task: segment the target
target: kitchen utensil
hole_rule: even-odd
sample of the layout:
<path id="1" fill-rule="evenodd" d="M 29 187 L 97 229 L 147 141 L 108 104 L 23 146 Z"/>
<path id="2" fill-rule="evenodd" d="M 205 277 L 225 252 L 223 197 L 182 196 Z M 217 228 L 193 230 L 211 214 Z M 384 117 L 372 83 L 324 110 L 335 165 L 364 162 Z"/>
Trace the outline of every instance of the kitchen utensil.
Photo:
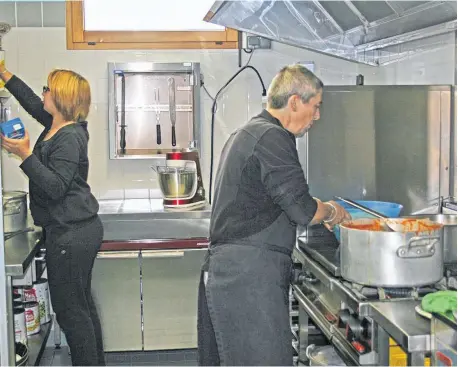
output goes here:
<path id="1" fill-rule="evenodd" d="M 121 113 L 120 124 L 120 147 L 121 153 L 123 156 L 126 152 L 126 121 L 125 117 L 126 93 L 126 82 L 124 73 L 120 73 L 121 83 L 121 108 L 120 115 Z"/>
<path id="2" fill-rule="evenodd" d="M 161 135 L 160 116 L 160 110 L 159 105 L 160 101 L 159 90 L 158 88 L 154 88 L 154 95 L 156 107 L 156 123 L 157 141 L 157 145 L 161 145 Z"/>
<path id="3" fill-rule="evenodd" d="M 403 218 L 422 219 L 428 219 L 434 222 L 439 223 L 443 225 L 443 237 L 444 259 L 445 264 L 457 264 L 457 218 L 456 214 L 422 214 L 420 215 L 403 216 Z"/>
<path id="4" fill-rule="evenodd" d="M 383 219 L 372 219 L 364 218 L 343 222 L 340 226 L 341 235 L 340 242 L 340 261 L 342 277 L 352 282 L 369 286 L 394 288 L 423 286 L 437 283 L 443 276 L 443 270 L 442 225 L 425 219 L 405 219 L 401 218 L 391 219 L 402 231 L 391 232 L 383 231 Z"/>
<path id="5" fill-rule="evenodd" d="M 23 191 L 4 191 L 3 194 L 3 217 L 4 233 L 8 234 L 20 231 L 24 231 L 27 227 L 27 217 L 28 213 L 27 198 L 27 193 Z"/>
<path id="6" fill-rule="evenodd" d="M 186 162 L 183 166 L 159 166 L 151 167 L 158 173 L 159 184 L 165 200 L 189 200 L 195 196 L 197 189 L 197 169 L 191 165 L 190 162 Z"/>
<path id="7" fill-rule="evenodd" d="M 395 231 L 400 228 L 397 228 L 395 223 L 391 223 L 388 219 L 388 217 L 382 214 L 368 208 L 349 199 L 344 198 L 337 196 L 334 197 L 356 208 L 376 217 L 382 219 L 387 231 Z"/>
<path id="8" fill-rule="evenodd" d="M 172 129 L 172 146 L 176 146 L 176 133 L 175 129 L 176 119 L 176 111 L 175 90 L 175 81 L 173 77 L 169 77 L 168 79 L 169 95 L 169 110 Z"/>
<path id="9" fill-rule="evenodd" d="M 206 205 L 205 191 L 203 183 L 201 167 L 198 152 L 190 147 L 188 150 L 184 151 L 169 152 L 165 154 L 165 167 L 184 167 L 188 170 L 195 171 L 197 176 L 196 181 L 196 190 L 192 189 L 188 196 L 191 196 L 192 192 L 196 193 L 189 199 L 182 199 L 168 193 L 169 191 L 164 183 L 163 196 L 164 196 L 163 203 L 165 209 L 192 210 Z M 157 173 L 159 181 L 166 181 L 166 179 L 161 177 L 159 173 Z M 153 170 L 158 171 L 158 167 L 152 167 Z M 183 196 L 187 194 L 187 190 L 184 191 Z"/>

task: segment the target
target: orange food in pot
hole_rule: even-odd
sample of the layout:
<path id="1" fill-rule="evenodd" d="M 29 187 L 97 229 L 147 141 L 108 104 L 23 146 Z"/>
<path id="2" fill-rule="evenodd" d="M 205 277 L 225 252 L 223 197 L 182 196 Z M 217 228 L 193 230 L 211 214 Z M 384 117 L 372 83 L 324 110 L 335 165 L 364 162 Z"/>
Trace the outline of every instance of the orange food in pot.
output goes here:
<path id="1" fill-rule="evenodd" d="M 428 232 L 429 233 L 442 229 L 442 224 L 425 219 L 413 219 L 407 218 L 405 219 L 389 219 L 387 220 L 390 225 L 393 229 L 396 228 L 396 232 L 401 233 L 409 232 L 413 232 L 417 234 Z M 342 226 L 346 228 L 367 231 L 388 232 L 386 225 L 383 220 L 377 219 L 371 220 L 360 220 L 350 221 L 342 225 Z"/>

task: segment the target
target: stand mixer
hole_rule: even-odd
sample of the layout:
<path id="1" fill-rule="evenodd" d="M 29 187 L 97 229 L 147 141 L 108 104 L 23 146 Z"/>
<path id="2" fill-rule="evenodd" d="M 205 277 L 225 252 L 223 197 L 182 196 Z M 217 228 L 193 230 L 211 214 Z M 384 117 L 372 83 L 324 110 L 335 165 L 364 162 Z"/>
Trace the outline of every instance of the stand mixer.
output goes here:
<path id="1" fill-rule="evenodd" d="M 164 198 L 163 201 L 164 208 L 169 209 L 196 209 L 206 205 L 205 192 L 203 185 L 202 176 L 198 152 L 192 151 L 179 151 L 166 153 L 166 157 L 165 166 L 154 166 L 151 168 L 157 172 L 160 187 Z"/>

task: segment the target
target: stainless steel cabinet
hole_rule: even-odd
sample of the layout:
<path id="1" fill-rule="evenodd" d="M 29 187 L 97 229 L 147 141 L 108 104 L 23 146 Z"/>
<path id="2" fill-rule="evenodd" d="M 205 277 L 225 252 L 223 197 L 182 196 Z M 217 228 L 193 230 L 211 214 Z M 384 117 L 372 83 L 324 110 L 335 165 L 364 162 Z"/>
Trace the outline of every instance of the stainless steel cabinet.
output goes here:
<path id="1" fill-rule="evenodd" d="M 140 256 L 138 251 L 121 251 L 117 252 L 102 252 L 98 254 L 93 270 L 92 285 L 92 293 L 99 312 L 103 333 L 105 351 L 117 351 L 142 350 L 141 309 Z"/>
<path id="2" fill-rule="evenodd" d="M 198 286 L 201 268 L 207 249 L 187 249 L 185 250 L 162 250 L 142 251 L 142 278 L 143 300 L 144 330 L 144 350 L 184 349 L 197 347 L 197 302 Z"/>

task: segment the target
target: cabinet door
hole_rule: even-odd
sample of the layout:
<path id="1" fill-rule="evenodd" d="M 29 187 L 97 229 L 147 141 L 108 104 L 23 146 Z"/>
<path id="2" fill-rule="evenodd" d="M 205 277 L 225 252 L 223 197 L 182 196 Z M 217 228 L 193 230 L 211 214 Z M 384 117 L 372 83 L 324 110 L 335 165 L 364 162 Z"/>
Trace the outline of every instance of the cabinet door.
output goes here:
<path id="1" fill-rule="evenodd" d="M 197 348 L 197 296 L 201 268 L 207 249 L 189 249 L 187 250 L 168 250 L 142 251 L 142 276 L 144 328 L 144 350 L 150 350 Z"/>
<path id="2" fill-rule="evenodd" d="M 105 351 L 127 351 L 142 350 L 141 313 L 141 299 L 140 274 L 139 251 L 121 251 L 117 252 L 102 252 L 98 254 L 93 270 L 92 285 L 92 292 L 101 320 Z"/>

